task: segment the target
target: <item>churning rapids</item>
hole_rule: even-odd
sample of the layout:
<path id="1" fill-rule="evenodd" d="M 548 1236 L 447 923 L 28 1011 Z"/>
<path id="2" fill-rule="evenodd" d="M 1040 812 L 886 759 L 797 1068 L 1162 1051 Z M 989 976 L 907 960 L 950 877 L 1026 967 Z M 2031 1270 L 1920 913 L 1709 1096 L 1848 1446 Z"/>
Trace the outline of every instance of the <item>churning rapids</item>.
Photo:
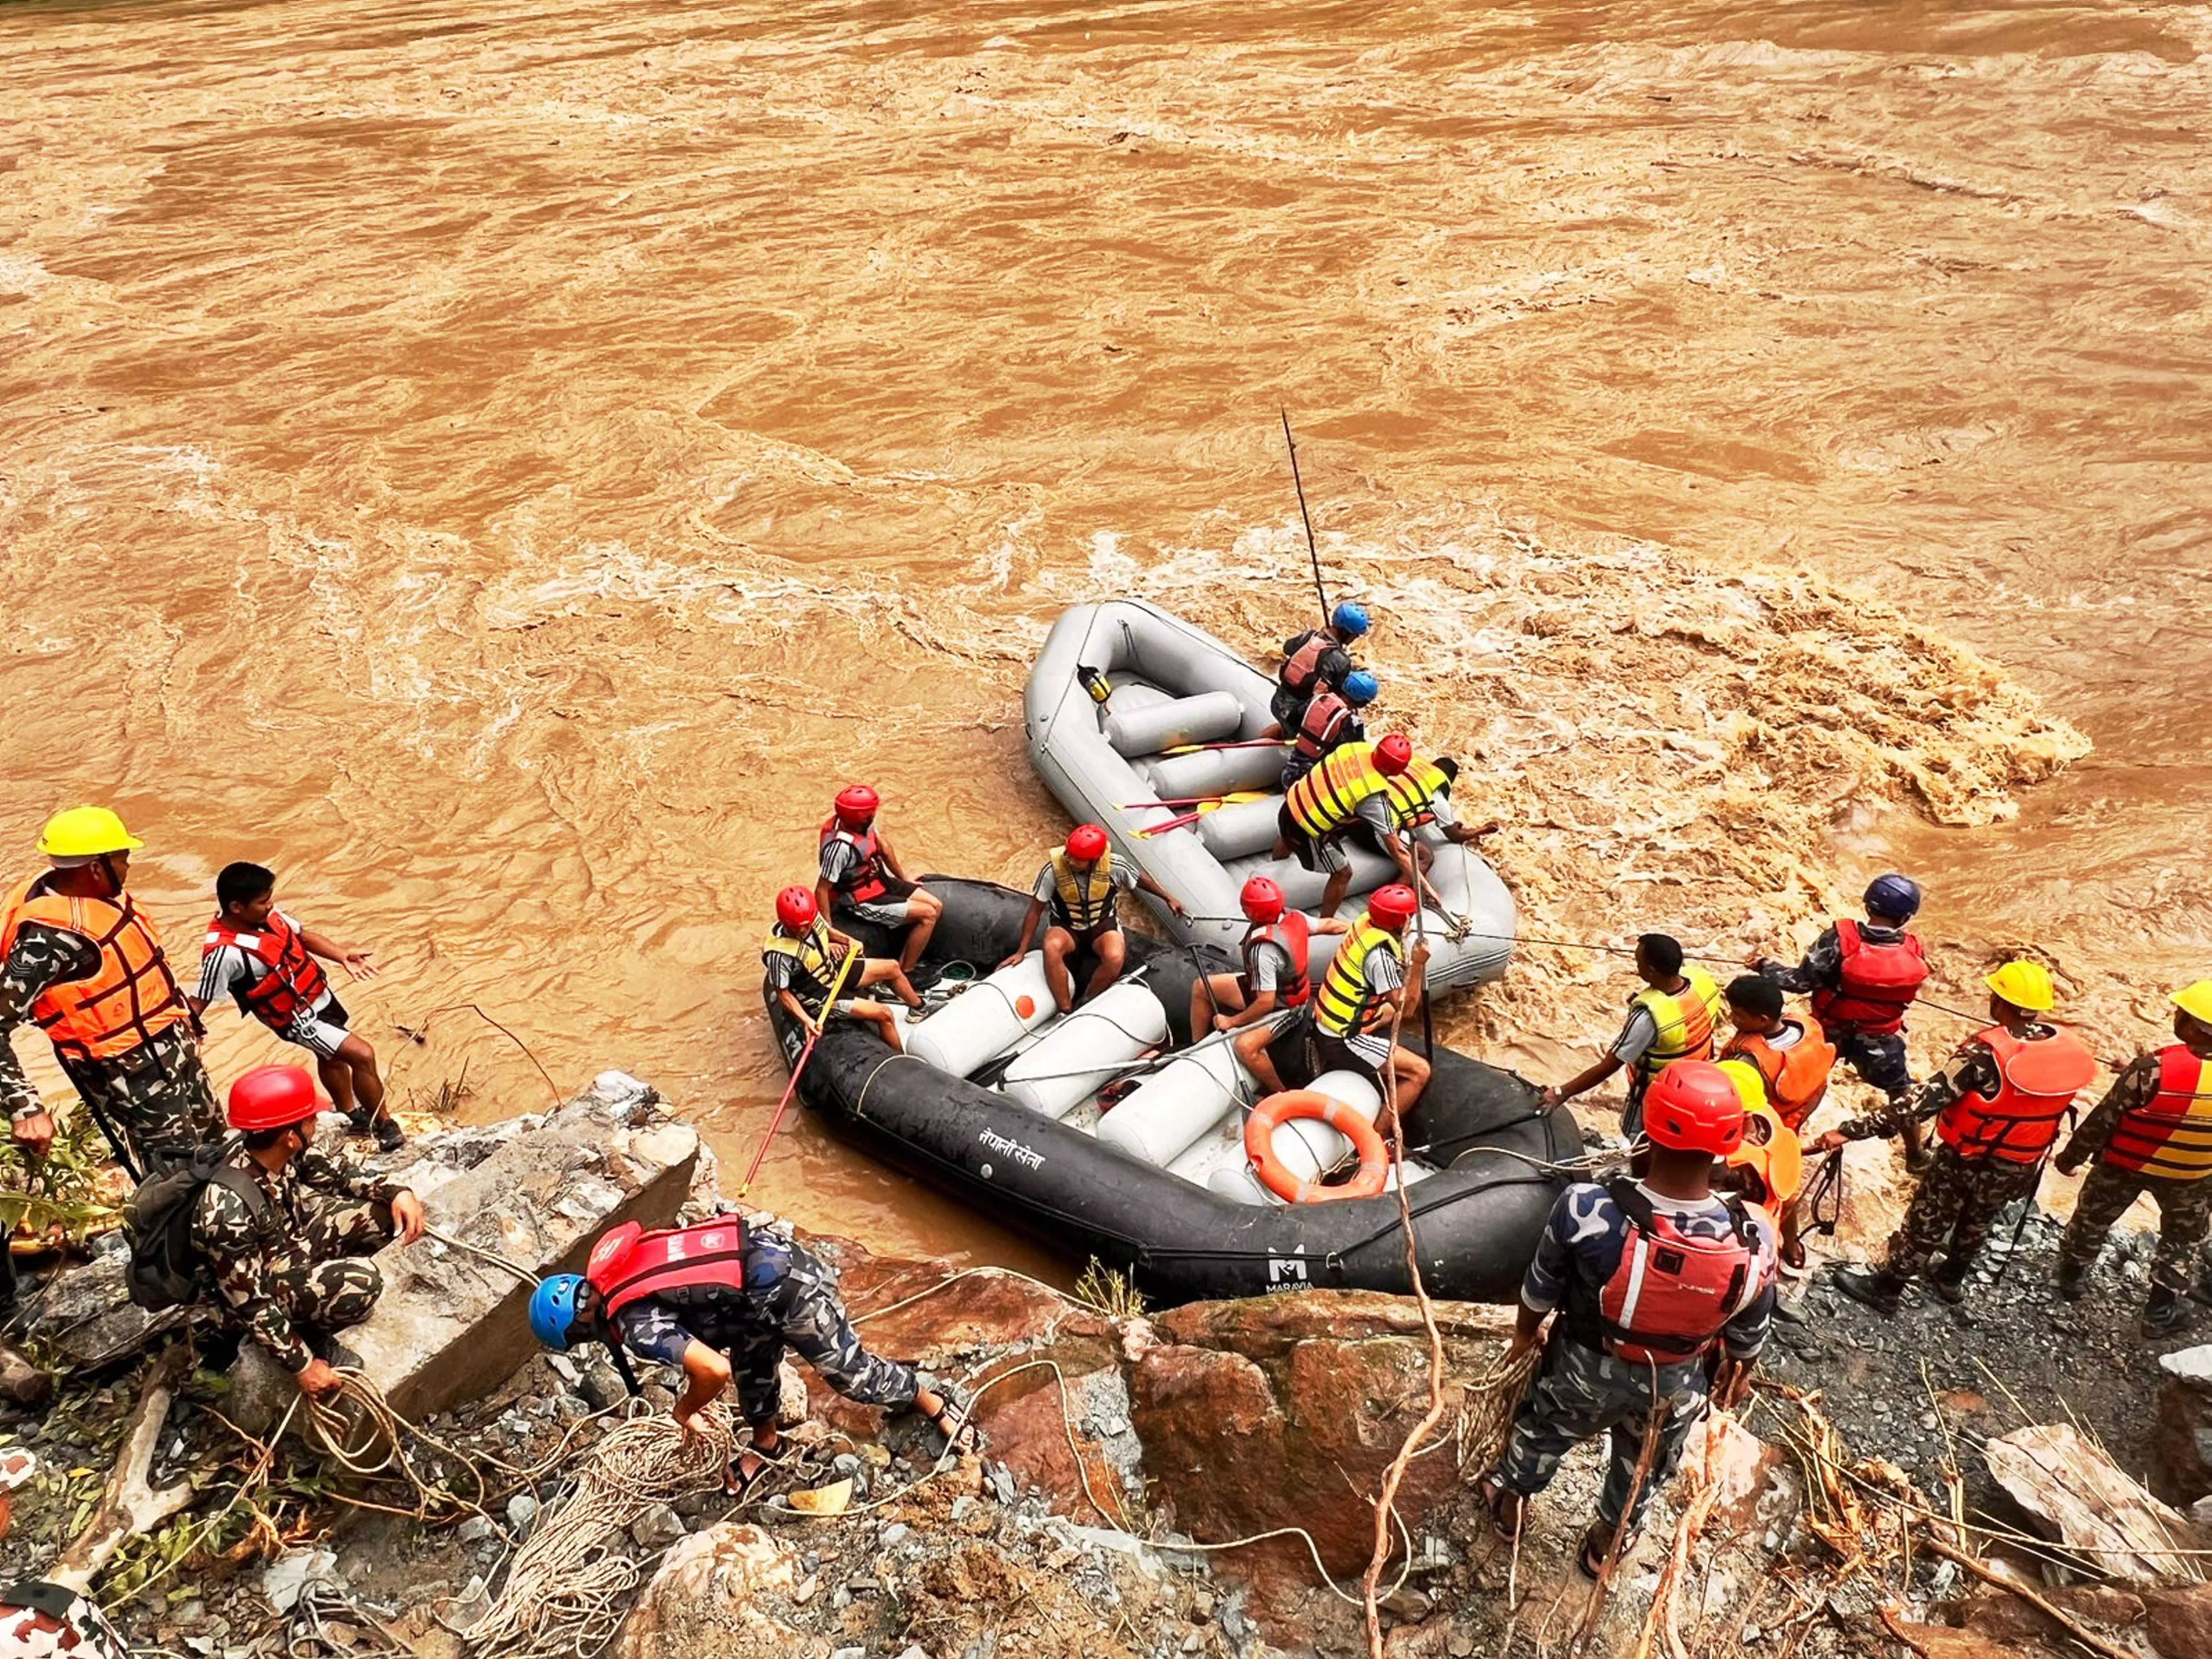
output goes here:
<path id="1" fill-rule="evenodd" d="M 0 639 L 9 726 L 0 819 L 18 862 L 51 807 L 109 799 L 149 839 L 137 885 L 189 955 L 215 868 L 234 856 L 274 864 L 290 908 L 379 953 L 387 977 L 349 996 L 412 1106 L 462 1084 L 485 1115 L 544 1098 L 530 1062 L 463 1004 L 497 1017 L 564 1083 L 619 1060 L 749 1152 L 782 1079 L 759 1011 L 756 951 L 773 890 L 803 871 L 836 781 L 872 780 L 909 864 L 1024 881 L 1062 820 L 1022 760 L 1019 686 L 1050 618 L 1079 599 L 1135 591 L 1257 649 L 1302 622 L 1311 595 L 1274 418 L 1293 414 L 1332 584 L 1374 605 L 1386 708 L 1464 757 L 1530 934 L 1614 940 L 1649 926 L 1727 952 L 1806 929 L 1881 860 L 1921 875 L 1948 1001 L 2005 945 L 2045 946 L 2108 1059 L 2160 1024 L 2160 988 L 2212 969 L 2203 687 L 2212 680 L 2207 468 L 2212 13 L 2185 5 L 1247 4 L 605 4 L 290 0 L 283 4 L 0 4 Z M 889 1244 L 1010 1252 L 1005 1240 L 794 1123 L 759 1193 L 799 1218 Z M 1542 1067 L 1613 1019 L 1618 963 L 1531 945 L 1509 981 L 1443 1017 L 1451 1041 Z M 222 1012 L 210 1058 L 222 1079 L 270 1044 Z M 1957 1030 L 1932 1014 L 1915 1036 L 1923 1062 Z"/>

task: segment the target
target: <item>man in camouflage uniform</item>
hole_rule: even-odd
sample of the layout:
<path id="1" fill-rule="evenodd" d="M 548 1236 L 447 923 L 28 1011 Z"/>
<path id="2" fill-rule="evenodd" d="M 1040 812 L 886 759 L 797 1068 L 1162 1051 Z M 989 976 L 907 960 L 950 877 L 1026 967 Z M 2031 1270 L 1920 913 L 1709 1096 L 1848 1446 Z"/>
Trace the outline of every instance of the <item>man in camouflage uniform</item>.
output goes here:
<path id="1" fill-rule="evenodd" d="M 732 1467 L 733 1484 L 741 1491 L 779 1452 L 780 1365 L 787 1347 L 802 1356 L 840 1395 L 861 1405 L 917 1410 L 964 1449 L 976 1440 L 942 1393 L 924 1384 L 915 1366 L 872 1354 L 862 1345 L 843 1309 L 835 1269 L 780 1232 L 747 1228 L 739 1261 L 728 1265 L 726 1281 L 661 1288 L 617 1307 L 611 1320 L 603 1315 L 594 1286 L 577 1275 L 556 1275 L 543 1282 L 532 1301 L 532 1321 L 539 1339 L 558 1350 L 588 1335 L 615 1342 L 646 1359 L 682 1369 L 687 1385 L 672 1413 L 688 1435 L 695 1417 L 735 1382 L 740 1413 L 751 1430 L 750 1447 Z M 722 1218 L 702 1227 L 737 1226 Z"/>
<path id="2" fill-rule="evenodd" d="M 52 867 L 15 890 L 0 927 L 0 1097 L 16 1142 L 32 1156 L 43 1156 L 56 1133 L 54 1122 L 27 1078 L 9 1040 L 15 1027 L 29 1018 L 47 1032 L 60 1065 L 128 1170 L 141 1179 L 186 1161 L 194 1147 L 220 1139 L 220 1118 L 197 1048 L 196 1026 L 154 926 L 125 890 L 130 852 L 143 846 L 110 811 L 86 806 L 59 812 L 47 824 L 39 846 Z"/>
<path id="3" fill-rule="evenodd" d="M 1899 1133 L 1904 1124 L 1938 1118 L 1941 1141 L 1878 1269 L 1844 1268 L 1835 1276 L 1836 1289 L 1881 1313 L 1894 1314 L 1905 1284 L 1923 1275 L 1936 1296 L 1954 1305 L 1965 1300 L 1964 1283 L 2000 1213 L 2016 1199 L 2033 1197 L 2066 1102 L 2046 1091 L 2030 1095 L 2011 1082 L 1998 1048 L 2062 1051 L 2078 1069 L 2075 1087 L 2086 1086 L 2096 1070 L 2094 1058 L 2069 1030 L 2036 1017 L 2049 1012 L 2056 1000 L 2048 974 L 2037 963 L 2014 961 L 1990 975 L 1991 1024 L 1966 1041 L 1941 1068 L 1918 1087 L 1867 1116 L 1849 1121 L 1819 1138 L 1812 1150 L 1830 1153 L 1852 1140 Z M 1939 1252 L 1943 1262 L 1929 1271 Z"/>
<path id="4" fill-rule="evenodd" d="M 307 1072 L 296 1066 L 264 1066 L 247 1073 L 232 1087 L 228 1118 L 240 1133 L 195 1204 L 191 1237 L 226 1314 L 295 1376 L 302 1392 L 313 1396 L 335 1389 L 340 1381 L 329 1362 L 329 1337 L 368 1316 L 382 1288 L 381 1274 L 368 1257 L 397 1236 L 410 1243 L 422 1236 L 425 1214 L 416 1196 L 352 1164 L 313 1150 L 318 1107 Z"/>
<path id="5" fill-rule="evenodd" d="M 2160 1211 L 2160 1237 L 2149 1269 L 2150 1290 L 2142 1320 L 2143 1334 L 2154 1337 L 2179 1330 L 2189 1322 L 2183 1299 L 2191 1294 L 2197 1254 L 2212 1228 L 2212 981 L 2203 981 L 2174 994 L 2173 1044 L 2137 1057 L 2122 1073 L 2055 1160 L 2061 1174 L 2074 1175 L 2086 1161 L 2094 1160 L 2062 1241 L 2057 1271 L 2057 1289 L 2069 1301 L 2084 1294 L 2087 1275 L 2113 1226 L 2139 1196 L 2150 1195 Z"/>

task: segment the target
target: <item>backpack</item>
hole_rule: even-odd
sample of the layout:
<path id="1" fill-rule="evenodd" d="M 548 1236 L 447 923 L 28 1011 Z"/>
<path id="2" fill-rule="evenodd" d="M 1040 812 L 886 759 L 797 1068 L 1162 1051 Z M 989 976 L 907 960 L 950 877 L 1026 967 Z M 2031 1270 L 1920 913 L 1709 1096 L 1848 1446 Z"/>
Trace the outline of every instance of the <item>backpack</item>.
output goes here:
<path id="1" fill-rule="evenodd" d="M 249 1174 L 227 1164 L 229 1145 L 211 1145 L 196 1149 L 187 1165 L 154 1176 L 137 1188 L 126 1212 L 126 1230 L 131 1251 L 125 1277 L 131 1303 L 148 1312 L 159 1312 L 200 1301 L 209 1289 L 207 1264 L 191 1234 L 199 1197 L 210 1185 L 221 1185 L 245 1203 L 260 1240 L 271 1241 L 281 1233 L 276 1215 L 261 1186 Z"/>

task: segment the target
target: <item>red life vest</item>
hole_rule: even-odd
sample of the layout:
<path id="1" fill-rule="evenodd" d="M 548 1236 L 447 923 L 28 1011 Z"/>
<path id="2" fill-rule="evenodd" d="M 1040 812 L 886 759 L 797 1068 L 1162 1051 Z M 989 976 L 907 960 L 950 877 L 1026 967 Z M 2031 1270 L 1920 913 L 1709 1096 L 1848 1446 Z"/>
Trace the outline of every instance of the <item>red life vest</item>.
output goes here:
<path id="1" fill-rule="evenodd" d="M 1310 699 L 1300 720 L 1292 753 L 1310 764 L 1357 732 L 1346 734 L 1344 728 L 1352 722 L 1352 708 L 1338 693 L 1324 687 Z"/>
<path id="2" fill-rule="evenodd" d="M 1255 966 L 1258 946 L 1269 943 L 1278 946 L 1288 956 L 1291 969 L 1291 979 L 1276 988 L 1279 1006 L 1297 1006 L 1308 1001 L 1312 988 L 1307 969 L 1310 926 L 1304 912 L 1286 909 L 1275 923 L 1250 927 L 1243 943 L 1242 951 L 1248 988 L 1255 983 Z"/>
<path id="3" fill-rule="evenodd" d="M 289 1029 L 298 1017 L 313 1008 L 330 989 L 327 975 L 306 948 L 302 936 L 281 914 L 272 910 L 258 933 L 242 933 L 218 914 L 211 921 L 204 945 L 204 954 L 233 945 L 264 964 L 266 970 L 254 984 L 234 994 L 241 1012 L 251 1014 L 279 1033 Z"/>
<path id="4" fill-rule="evenodd" d="M 647 1232 L 634 1221 L 611 1230 L 592 1247 L 585 1276 L 599 1297 L 601 1317 L 611 1320 L 624 1308 L 647 1297 L 678 1288 L 697 1287 L 744 1290 L 747 1231 L 739 1218 L 724 1216 L 686 1228 Z"/>
<path id="5" fill-rule="evenodd" d="M 1812 1012 L 1826 1028 L 1871 1036 L 1893 1035 L 1902 1029 L 1905 1016 L 1929 973 L 1920 941 L 1909 933 L 1893 943 L 1867 940 L 1860 923 L 1842 918 L 1834 923 L 1841 951 L 1838 987 L 1816 989 L 1809 998 Z"/>
<path id="6" fill-rule="evenodd" d="M 878 837 L 872 822 L 864 832 L 846 828 L 834 814 L 821 827 L 818 847 L 825 850 L 833 841 L 842 841 L 852 846 L 859 854 L 859 861 L 837 890 L 842 897 L 852 903 L 865 903 L 880 898 L 891 890 L 884 865 Z"/>
<path id="7" fill-rule="evenodd" d="M 1972 1091 L 1945 1109 L 1936 1122 L 1940 1138 L 1966 1159 L 1997 1158 L 2023 1165 L 2039 1163 L 2057 1139 L 2062 1121 L 2075 1096 L 2094 1079 L 2096 1059 L 2079 1039 L 2065 1028 L 2054 1028 L 2050 1036 L 2027 1040 L 2016 1039 L 2001 1025 L 1987 1028 L 1974 1037 L 1995 1054 L 2001 1078 L 1998 1093 L 1990 1100 Z"/>
<path id="8" fill-rule="evenodd" d="M 1321 658 L 1329 650 L 1341 647 L 1341 642 L 1327 629 L 1316 629 L 1297 637 L 1295 649 L 1289 653 L 1279 677 L 1281 684 L 1299 696 L 1309 696 L 1316 683 Z"/>
<path id="9" fill-rule="evenodd" d="M 1627 1219 L 1628 1227 L 1619 1265 L 1596 1293 L 1595 1305 L 1571 1309 L 1573 1323 L 1583 1339 L 1608 1354 L 1635 1364 L 1679 1364 L 1710 1351 L 1728 1325 L 1762 1290 L 1758 1232 L 1741 1198 L 1725 1194 L 1729 1231 L 1720 1238 L 1690 1236 L 1675 1228 L 1671 1212 L 1657 1210 L 1635 1182 L 1623 1179 L 1607 1184 L 1607 1194 Z"/>
<path id="10" fill-rule="evenodd" d="M 2175 1182 L 2191 1182 L 2212 1176 L 2212 1060 L 2201 1057 L 2184 1043 L 2175 1042 L 2159 1052 L 2159 1089 L 2148 1103 L 2123 1111 L 2106 1146 L 2104 1160 L 2124 1170 Z"/>

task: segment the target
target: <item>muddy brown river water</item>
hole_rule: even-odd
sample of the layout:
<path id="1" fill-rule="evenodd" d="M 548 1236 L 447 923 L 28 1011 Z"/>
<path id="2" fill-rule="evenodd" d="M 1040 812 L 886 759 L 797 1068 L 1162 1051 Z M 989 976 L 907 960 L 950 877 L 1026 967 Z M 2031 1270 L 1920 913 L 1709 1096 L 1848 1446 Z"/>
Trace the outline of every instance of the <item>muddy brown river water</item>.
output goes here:
<path id="1" fill-rule="evenodd" d="M 1616 941 L 1647 925 L 1728 951 L 1796 931 L 1890 860 L 1922 874 L 1952 998 L 2002 949 L 2040 945 L 2110 1055 L 2152 1030 L 2164 986 L 2212 971 L 2203 690 L 2212 663 L 2207 11 L 2181 5 L 780 4 L 0 4 L 0 824 L 20 863 L 52 806 L 108 799 L 151 842 L 137 879 L 189 958 L 214 870 L 236 856 L 274 864 L 290 908 L 379 954 L 386 975 L 349 999 L 416 1109 L 459 1085 L 479 1115 L 533 1105 L 546 1085 L 469 1002 L 507 1024 L 563 1085 L 611 1063 L 646 1074 L 744 1157 L 781 1082 L 757 1000 L 760 923 L 842 780 L 874 781 L 910 863 L 1023 879 L 1064 822 L 1022 757 L 1018 703 L 1025 661 L 1059 609 L 1104 591 L 1142 591 L 1255 647 L 1300 623 L 1310 597 L 1274 418 L 1292 411 L 1333 586 L 1370 600 L 1388 707 L 1475 763 L 1531 932 Z M 799 1122 L 787 1130 L 759 1194 L 800 1218 L 898 1246 L 1031 1258 Z M 1532 948 L 1508 987 L 1444 1016 L 1453 1038 L 1541 1069 L 1609 1024 L 1622 988 L 1607 960 Z M 222 1079 L 275 1046 L 222 1013 L 210 1055 Z"/>

